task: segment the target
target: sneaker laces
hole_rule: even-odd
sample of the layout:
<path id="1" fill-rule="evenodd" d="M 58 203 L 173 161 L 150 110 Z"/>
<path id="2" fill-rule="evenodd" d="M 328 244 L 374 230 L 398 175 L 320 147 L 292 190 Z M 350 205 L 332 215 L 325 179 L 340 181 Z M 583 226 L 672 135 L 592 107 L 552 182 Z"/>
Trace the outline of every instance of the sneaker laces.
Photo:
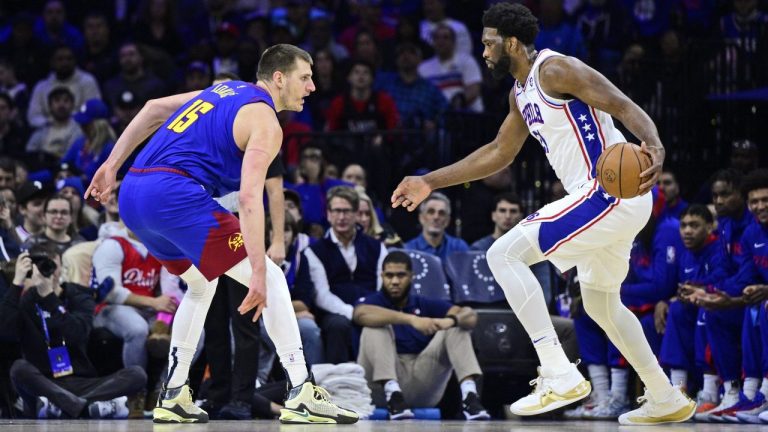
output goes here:
<path id="1" fill-rule="evenodd" d="M 543 394 L 547 392 L 547 391 L 551 391 L 549 382 L 551 379 L 543 376 L 541 373 L 541 369 L 539 367 L 538 372 L 538 377 L 530 381 L 529 385 L 534 387 L 534 388 L 531 394 Z"/>
<path id="2" fill-rule="evenodd" d="M 334 404 L 331 401 L 331 397 L 327 390 L 321 387 L 315 385 L 314 388 L 314 396 L 316 400 L 330 404 Z"/>
<path id="3" fill-rule="evenodd" d="M 652 401 L 652 397 L 648 391 L 645 387 L 643 396 L 638 397 L 636 400 L 639 406 L 638 409 L 641 413 L 645 413 L 648 405 Z"/>

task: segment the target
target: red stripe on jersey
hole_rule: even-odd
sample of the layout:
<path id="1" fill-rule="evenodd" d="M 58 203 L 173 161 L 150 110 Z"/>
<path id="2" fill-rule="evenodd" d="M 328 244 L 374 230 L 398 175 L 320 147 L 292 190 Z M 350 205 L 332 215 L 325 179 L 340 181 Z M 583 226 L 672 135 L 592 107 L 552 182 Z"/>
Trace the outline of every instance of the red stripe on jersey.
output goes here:
<path id="1" fill-rule="evenodd" d="M 570 109 L 566 104 L 565 108 L 565 112 L 567 117 L 569 121 L 572 126 L 574 133 L 580 146 L 581 151 L 587 168 L 587 181 L 592 179 L 591 175 L 592 167 L 589 157 L 587 153 L 586 147 L 582 140 L 578 130 L 578 126 L 574 122 L 570 113 Z"/>
<path id="2" fill-rule="evenodd" d="M 593 117 L 594 120 L 597 125 L 602 144 L 602 149 L 605 150 L 607 145 L 598 116 L 594 107 L 590 106 L 590 109 L 592 113 Z"/>
<path id="3" fill-rule="evenodd" d="M 570 211 L 573 208 L 592 196 L 597 188 L 597 181 L 595 180 L 592 187 L 588 193 L 583 196 L 578 200 L 556 214 L 554 215 L 540 218 L 536 218 L 529 220 L 524 220 L 520 223 L 525 224 L 534 222 L 553 221 L 559 218 Z"/>

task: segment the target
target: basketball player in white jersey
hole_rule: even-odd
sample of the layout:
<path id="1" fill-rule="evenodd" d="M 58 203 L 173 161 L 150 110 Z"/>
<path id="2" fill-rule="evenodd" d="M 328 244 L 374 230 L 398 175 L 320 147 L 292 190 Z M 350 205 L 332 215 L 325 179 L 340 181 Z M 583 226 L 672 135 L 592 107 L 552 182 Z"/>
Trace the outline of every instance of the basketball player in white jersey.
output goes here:
<path id="1" fill-rule="evenodd" d="M 508 72 L 517 80 L 509 96 L 510 110 L 495 139 L 458 162 L 420 177 L 406 177 L 392 194 L 392 205 L 413 211 L 433 190 L 487 177 L 512 163 L 530 132 L 539 142 L 569 195 L 534 213 L 496 241 L 487 254 L 488 262 L 508 301 L 532 340 L 541 364 L 533 392 L 512 404 L 511 411 L 518 415 L 534 415 L 554 410 L 589 396 L 592 387 L 565 355 L 554 330 L 540 286 L 528 266 L 546 259 L 564 271 L 576 266 L 585 310 L 603 329 L 640 376 L 646 387 L 641 407 L 619 417 L 619 423 L 648 425 L 689 420 L 697 405 L 667 379 L 646 341 L 638 319 L 620 301 L 620 285 L 628 272 L 628 261 L 633 239 L 650 217 L 652 204 L 649 192 L 660 174 L 665 155 L 656 127 L 648 115 L 599 73 L 577 59 L 546 50 L 537 53 L 533 45 L 538 29 L 537 19 L 521 4 L 498 3 L 485 12 L 483 19 L 483 56 L 495 76 L 504 77 Z M 642 147 L 652 160 L 652 166 L 642 174 L 641 195 L 631 199 L 617 199 L 607 194 L 595 180 L 595 163 L 606 147 L 626 140 L 613 124 L 612 115 L 643 141 Z"/>

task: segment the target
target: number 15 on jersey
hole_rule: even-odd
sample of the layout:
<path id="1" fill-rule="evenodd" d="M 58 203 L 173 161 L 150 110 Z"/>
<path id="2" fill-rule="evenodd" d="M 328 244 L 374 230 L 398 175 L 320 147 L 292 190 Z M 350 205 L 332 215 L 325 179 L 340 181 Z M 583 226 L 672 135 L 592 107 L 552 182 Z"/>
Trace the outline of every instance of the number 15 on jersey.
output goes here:
<path id="1" fill-rule="evenodd" d="M 204 114 L 214 108 L 214 105 L 200 99 L 197 100 L 175 118 L 166 128 L 178 133 L 182 133 L 193 123 L 198 119 L 200 115 Z"/>

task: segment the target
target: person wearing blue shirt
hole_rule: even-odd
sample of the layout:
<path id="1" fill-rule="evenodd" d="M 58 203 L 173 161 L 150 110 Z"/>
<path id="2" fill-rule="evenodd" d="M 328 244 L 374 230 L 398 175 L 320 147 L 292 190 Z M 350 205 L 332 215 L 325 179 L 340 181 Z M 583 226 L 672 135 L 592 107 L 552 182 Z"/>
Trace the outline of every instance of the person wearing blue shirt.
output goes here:
<path id="1" fill-rule="evenodd" d="M 308 144 L 301 150 L 300 164 L 295 183 L 285 182 L 285 188 L 295 191 L 300 196 L 303 213 L 304 230 L 317 238 L 322 235 L 313 235 L 329 225 L 324 213 L 326 208 L 326 195 L 331 188 L 338 186 L 353 186 L 345 181 L 325 177 L 326 162 L 323 155 L 323 150 L 316 146 Z"/>
<path id="2" fill-rule="evenodd" d="M 672 382 L 688 388 L 688 373 L 698 369 L 709 370 L 705 354 L 709 334 L 705 330 L 707 324 L 705 310 L 697 307 L 699 300 L 708 294 L 704 291 L 692 288 L 698 286 L 710 287 L 718 283 L 727 276 L 724 266 L 720 265 L 725 258 L 718 237 L 713 231 L 714 218 L 709 210 L 703 205 L 693 204 L 682 213 L 680 223 L 680 235 L 685 248 L 681 251 L 678 261 L 676 283 L 681 287 L 677 297 L 671 300 L 667 311 L 657 314 L 657 320 L 664 325 L 664 335 L 661 346 L 660 356 L 661 364 L 669 368 Z M 717 375 L 710 373 L 704 373 L 704 392 L 700 395 L 697 415 L 706 419 L 709 411 L 717 407 Z"/>
<path id="3" fill-rule="evenodd" d="M 393 97 L 404 128 L 422 128 L 427 131 L 434 131 L 439 120 L 438 116 L 448 108 L 448 102 L 440 89 L 431 82 L 419 76 L 418 67 L 422 59 L 421 49 L 418 45 L 408 42 L 396 46 L 396 63 L 397 71 L 377 75 L 375 87 L 385 91 Z"/>
<path id="4" fill-rule="evenodd" d="M 680 197 L 679 186 L 674 173 L 668 170 L 664 170 L 659 179 L 659 189 L 664 199 L 664 203 L 659 220 L 663 220 L 669 218 L 673 218 L 679 220 L 682 212 L 688 207 L 688 203 Z"/>
<path id="5" fill-rule="evenodd" d="M 768 295 L 768 242 L 768 170 L 762 169 L 748 174 L 743 180 L 741 189 L 752 216 L 752 223 L 745 229 L 741 239 L 741 252 L 743 256 L 737 279 L 742 283 L 743 289 L 739 300 L 747 306 L 744 317 L 742 340 L 743 369 L 745 377 L 743 389 L 739 402 L 731 412 L 722 415 L 727 421 L 760 424 L 763 417 L 768 423 L 768 353 L 765 349 L 768 345 L 768 322 L 766 318 L 766 311 Z"/>
<path id="6" fill-rule="evenodd" d="M 419 221 L 422 227 L 422 233 L 404 244 L 406 249 L 416 250 L 438 256 L 443 261 L 451 254 L 455 252 L 463 252 L 469 250 L 467 243 L 462 239 L 447 234 L 446 229 L 450 223 L 451 211 L 451 204 L 447 196 L 439 192 L 434 192 L 419 205 Z"/>
<path id="7" fill-rule="evenodd" d="M 713 421 L 723 421 L 723 416 L 731 413 L 725 411 L 734 409 L 741 399 L 739 379 L 742 375 L 742 351 L 739 345 L 743 331 L 743 324 L 751 322 L 751 314 L 740 299 L 743 288 L 748 282 L 739 270 L 744 259 L 741 244 L 741 239 L 745 229 L 753 220 L 739 188 L 741 181 L 741 174 L 733 170 L 721 170 L 714 175 L 711 190 L 717 218 L 717 230 L 720 245 L 724 258 L 718 265 L 723 268 L 725 276 L 722 280 L 707 287 L 698 287 L 699 290 L 706 290 L 708 294 L 700 299 L 698 305 L 706 310 L 706 336 L 708 344 L 711 348 L 712 363 L 727 390 L 719 406 L 713 411 L 709 413 L 707 419 Z"/>
<path id="8" fill-rule="evenodd" d="M 435 406 L 441 399 L 453 370 L 460 383 L 464 417 L 469 420 L 482 420 L 491 418 L 481 404 L 478 395 L 475 380 L 482 374 L 472 345 L 471 331 L 476 325 L 478 315 L 470 308 L 453 305 L 446 301 L 424 297 L 411 293 L 412 265 L 410 257 L 404 252 L 394 251 L 385 258 L 382 270 L 382 289 L 359 300 L 354 310 L 354 322 L 363 327 L 358 362 L 366 370 L 366 379 L 371 383 L 379 383 L 383 385 L 391 420 L 412 418 L 414 413 L 407 407 L 417 405 L 427 407 Z"/>

